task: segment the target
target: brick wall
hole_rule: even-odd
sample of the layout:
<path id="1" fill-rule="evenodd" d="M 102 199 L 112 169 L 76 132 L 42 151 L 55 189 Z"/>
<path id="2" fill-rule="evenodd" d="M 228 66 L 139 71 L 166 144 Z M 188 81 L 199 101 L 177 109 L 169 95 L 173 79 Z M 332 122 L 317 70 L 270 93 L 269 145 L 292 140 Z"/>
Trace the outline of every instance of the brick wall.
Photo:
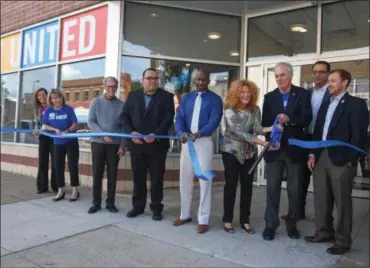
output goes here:
<path id="1" fill-rule="evenodd" d="M 104 1 L 87 1 L 89 0 L 81 1 L 47 1 L 43 0 L 41 1 L 1 1 L 1 34 L 9 32 L 37 23 L 80 9 L 86 7 L 96 4 Z"/>

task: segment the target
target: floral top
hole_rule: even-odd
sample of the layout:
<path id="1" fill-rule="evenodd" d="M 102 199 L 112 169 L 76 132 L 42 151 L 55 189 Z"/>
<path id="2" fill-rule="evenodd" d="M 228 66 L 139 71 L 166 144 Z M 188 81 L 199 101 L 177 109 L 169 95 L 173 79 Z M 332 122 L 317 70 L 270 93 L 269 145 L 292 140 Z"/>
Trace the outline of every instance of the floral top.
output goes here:
<path id="1" fill-rule="evenodd" d="M 229 153 L 235 155 L 240 163 L 243 164 L 246 159 L 250 159 L 254 158 L 257 153 L 257 146 L 251 143 L 253 140 L 257 138 L 257 135 L 263 135 L 261 123 L 261 112 L 258 106 L 252 110 L 242 111 L 237 111 L 231 108 L 227 108 L 224 112 L 223 117 L 221 123 L 221 131 L 223 138 L 220 150 L 223 152 Z"/>

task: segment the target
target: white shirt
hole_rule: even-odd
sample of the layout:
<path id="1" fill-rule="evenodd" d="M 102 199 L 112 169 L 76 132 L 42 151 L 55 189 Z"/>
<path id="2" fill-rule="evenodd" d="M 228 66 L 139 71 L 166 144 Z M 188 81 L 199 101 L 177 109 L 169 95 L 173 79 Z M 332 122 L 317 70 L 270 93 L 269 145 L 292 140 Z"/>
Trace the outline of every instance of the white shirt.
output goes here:
<path id="1" fill-rule="evenodd" d="M 308 128 L 308 132 L 311 134 L 313 134 L 315 125 L 317 118 L 318 112 L 322 102 L 324 96 L 327 89 L 327 85 L 326 85 L 321 88 L 317 89 L 314 88 L 312 94 L 311 98 L 312 114 L 312 120 Z"/>
<path id="2" fill-rule="evenodd" d="M 322 139 L 324 142 L 327 138 L 327 136 L 330 124 L 335 111 L 342 98 L 345 94 L 348 91 L 346 91 L 335 97 L 333 97 L 329 100 L 331 101 L 326 114 L 325 122 L 322 135 Z"/>

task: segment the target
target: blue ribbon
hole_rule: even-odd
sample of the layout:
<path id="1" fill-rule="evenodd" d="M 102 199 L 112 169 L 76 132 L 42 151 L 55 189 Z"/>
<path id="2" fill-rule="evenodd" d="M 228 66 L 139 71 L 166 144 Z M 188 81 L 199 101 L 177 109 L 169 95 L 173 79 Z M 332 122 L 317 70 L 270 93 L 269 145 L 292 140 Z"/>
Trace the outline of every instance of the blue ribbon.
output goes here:
<path id="1" fill-rule="evenodd" d="M 368 154 L 367 152 L 351 144 L 344 142 L 335 140 L 315 141 L 306 141 L 295 139 L 288 139 L 289 146 L 290 145 L 294 145 L 302 148 L 311 149 L 316 149 L 330 147 L 344 146 L 345 147 L 351 148 L 357 151 L 366 155 Z"/>
<path id="2" fill-rule="evenodd" d="M 278 115 L 274 122 L 272 130 L 270 134 L 270 138 L 271 146 L 274 147 L 276 146 L 276 143 L 281 141 L 282 136 L 282 132 L 278 127 L 279 121 L 279 117 Z"/>
<path id="3" fill-rule="evenodd" d="M 159 135 L 137 135 L 122 133 L 99 132 L 79 133 L 71 133 L 59 135 L 48 132 L 47 131 L 39 130 L 40 135 L 48 136 L 52 138 L 75 138 L 98 137 L 103 137 L 107 136 L 111 137 L 132 138 L 144 138 L 167 139 L 179 139 L 179 136 Z M 207 181 L 211 180 L 215 177 L 215 173 L 211 170 L 209 170 L 204 173 L 202 171 L 193 142 L 190 138 L 186 141 L 188 142 L 189 156 L 190 157 L 194 173 L 197 178 Z M 6 132 L 17 133 L 32 133 L 35 131 L 31 129 L 1 128 L 1 132 L 6 133 Z"/>

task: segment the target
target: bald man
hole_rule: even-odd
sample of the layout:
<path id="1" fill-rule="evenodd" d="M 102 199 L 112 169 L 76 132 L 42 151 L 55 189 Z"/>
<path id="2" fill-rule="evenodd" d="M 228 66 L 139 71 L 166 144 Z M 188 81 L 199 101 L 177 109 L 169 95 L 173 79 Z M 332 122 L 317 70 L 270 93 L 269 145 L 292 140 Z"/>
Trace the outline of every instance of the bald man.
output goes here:
<path id="1" fill-rule="evenodd" d="M 212 137 L 212 133 L 218 128 L 223 114 L 223 105 L 221 97 L 208 89 L 210 81 L 210 73 L 205 70 L 200 70 L 195 77 L 196 87 L 197 89 L 185 95 L 181 101 L 177 115 L 175 125 L 176 133 L 181 137 L 182 147 L 180 159 L 180 184 L 181 206 L 181 214 L 179 218 L 175 220 L 174 226 L 179 226 L 192 221 L 191 216 L 191 202 L 193 189 L 194 175 L 189 154 L 187 141 L 186 137 L 190 137 L 194 142 L 194 146 L 197 153 L 202 171 L 205 172 L 212 169 L 213 150 L 214 146 Z M 198 212 L 198 233 L 204 233 L 208 231 L 208 226 L 211 204 L 211 181 L 199 180 L 200 186 L 200 202 Z"/>

